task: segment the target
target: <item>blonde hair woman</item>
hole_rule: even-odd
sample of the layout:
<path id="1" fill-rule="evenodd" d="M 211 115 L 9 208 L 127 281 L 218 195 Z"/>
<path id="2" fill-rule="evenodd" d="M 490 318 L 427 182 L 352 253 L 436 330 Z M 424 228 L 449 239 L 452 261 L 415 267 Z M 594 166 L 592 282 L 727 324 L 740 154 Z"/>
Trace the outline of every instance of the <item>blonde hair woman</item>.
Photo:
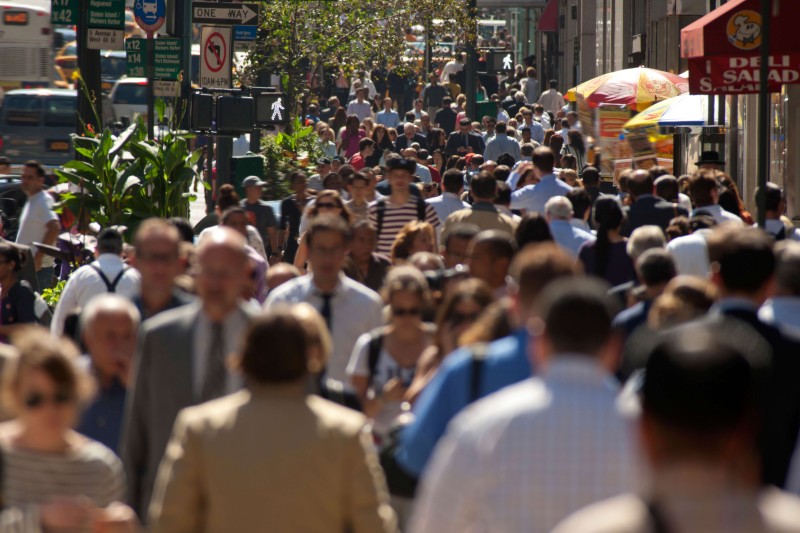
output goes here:
<path id="1" fill-rule="evenodd" d="M 434 228 L 430 223 L 418 221 L 413 221 L 406 224 L 400 231 L 396 237 L 391 249 L 391 259 L 393 264 L 397 265 L 402 264 L 410 257 L 416 253 L 421 252 L 435 252 L 435 232 Z"/>

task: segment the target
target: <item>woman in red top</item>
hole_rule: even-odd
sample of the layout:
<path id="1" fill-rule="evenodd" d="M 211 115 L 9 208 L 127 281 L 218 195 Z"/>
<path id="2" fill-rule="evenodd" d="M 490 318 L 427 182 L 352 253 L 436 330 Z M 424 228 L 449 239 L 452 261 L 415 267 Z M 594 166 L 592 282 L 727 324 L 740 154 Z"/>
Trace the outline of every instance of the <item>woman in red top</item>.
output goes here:
<path id="1" fill-rule="evenodd" d="M 366 136 L 365 131 L 359 128 L 359 120 L 356 115 L 352 114 L 348 116 L 340 136 L 339 153 L 347 159 L 351 158 L 353 155 L 359 151 L 359 141 Z"/>

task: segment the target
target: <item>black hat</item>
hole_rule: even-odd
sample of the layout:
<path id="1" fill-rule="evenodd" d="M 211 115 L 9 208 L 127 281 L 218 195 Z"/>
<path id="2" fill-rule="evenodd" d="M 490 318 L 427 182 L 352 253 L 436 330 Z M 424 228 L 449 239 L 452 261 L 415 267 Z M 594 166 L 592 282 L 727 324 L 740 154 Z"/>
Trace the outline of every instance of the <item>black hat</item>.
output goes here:
<path id="1" fill-rule="evenodd" d="M 403 158 L 395 158 L 389 159 L 386 163 L 386 168 L 389 170 L 405 170 L 412 174 L 415 172 L 417 164 L 415 161 L 409 159 Z"/>
<path id="2" fill-rule="evenodd" d="M 324 158 L 318 158 L 316 162 L 317 166 L 322 166 L 331 164 L 331 162 L 329 159 L 322 157 Z"/>
<path id="3" fill-rule="evenodd" d="M 700 158 L 696 163 L 696 165 L 709 164 L 725 165 L 725 160 L 721 158 L 717 151 L 703 151 Z"/>
<path id="4" fill-rule="evenodd" d="M 647 359 L 642 395 L 644 409 L 660 421 L 677 427 L 695 431 L 727 430 L 736 426 L 746 414 L 760 408 L 759 402 L 763 400 L 765 378 L 768 374 L 771 355 L 771 348 L 754 329 L 741 321 L 720 317 L 715 319 L 691 323 L 664 332 L 642 341 L 640 354 Z"/>

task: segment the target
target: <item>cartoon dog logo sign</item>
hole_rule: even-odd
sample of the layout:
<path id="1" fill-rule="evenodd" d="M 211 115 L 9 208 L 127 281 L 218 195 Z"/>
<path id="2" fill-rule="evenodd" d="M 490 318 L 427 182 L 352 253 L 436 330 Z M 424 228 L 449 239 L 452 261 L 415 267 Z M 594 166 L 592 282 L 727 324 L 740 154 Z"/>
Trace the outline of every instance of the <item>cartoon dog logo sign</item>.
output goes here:
<path id="1" fill-rule="evenodd" d="M 727 26 L 727 32 L 728 40 L 737 48 L 748 51 L 758 48 L 761 44 L 762 19 L 760 14 L 751 10 L 745 10 L 735 13 L 729 20 Z"/>

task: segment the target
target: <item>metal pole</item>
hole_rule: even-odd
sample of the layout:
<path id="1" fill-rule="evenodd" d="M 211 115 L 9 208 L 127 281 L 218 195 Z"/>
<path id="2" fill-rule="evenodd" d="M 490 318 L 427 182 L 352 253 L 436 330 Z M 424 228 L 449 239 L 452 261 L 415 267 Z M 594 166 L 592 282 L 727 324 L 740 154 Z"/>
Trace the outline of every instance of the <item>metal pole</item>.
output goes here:
<path id="1" fill-rule="evenodd" d="M 761 59 L 759 84 L 758 107 L 758 167 L 757 182 L 759 190 L 764 191 L 768 180 L 769 168 L 769 103 L 768 82 L 771 32 L 772 0 L 762 0 L 761 10 L 762 20 L 762 38 L 760 59 Z M 759 227 L 764 228 L 766 217 L 765 209 L 766 195 L 761 193 L 757 208 Z"/>
<path id="2" fill-rule="evenodd" d="M 476 104 L 477 86 L 476 82 L 477 74 L 477 65 L 478 59 L 476 47 L 476 38 L 470 38 L 467 43 L 466 50 L 465 79 L 465 85 L 464 89 L 467 96 L 466 109 L 467 116 L 473 120 L 476 120 L 476 112 L 477 108 Z M 473 29 L 477 35 L 476 0 L 467 0 L 467 9 L 473 25 Z"/>
<path id="3" fill-rule="evenodd" d="M 147 133 L 149 141 L 154 139 L 154 51 L 154 41 L 152 32 L 148 32 L 147 35 L 147 117 Z"/>
<path id="4" fill-rule="evenodd" d="M 79 0 L 79 22 L 77 31 L 78 69 L 88 91 L 87 95 L 79 86 L 77 107 L 79 120 L 76 125 L 76 131 L 80 136 L 84 133 L 81 121 L 87 125 L 91 125 L 97 133 L 102 131 L 102 108 L 100 72 L 100 59 L 99 50 L 88 49 L 89 0 Z M 92 111 L 92 97 L 95 98 L 94 105 L 101 122 L 99 125 Z M 82 157 L 76 154 L 77 159 Z"/>

